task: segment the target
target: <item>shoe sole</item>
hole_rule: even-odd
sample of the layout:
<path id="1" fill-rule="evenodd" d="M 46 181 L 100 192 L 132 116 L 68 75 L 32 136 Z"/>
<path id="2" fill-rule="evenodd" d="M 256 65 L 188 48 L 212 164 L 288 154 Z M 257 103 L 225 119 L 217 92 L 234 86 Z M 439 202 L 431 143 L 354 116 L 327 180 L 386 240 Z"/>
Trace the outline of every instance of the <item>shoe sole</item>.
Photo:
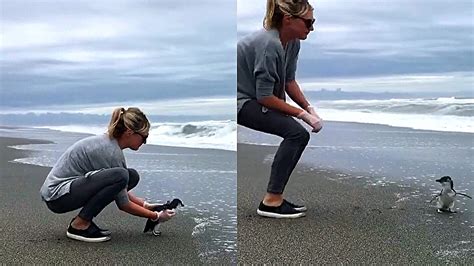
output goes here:
<path id="1" fill-rule="evenodd" d="M 297 218 L 304 217 L 306 214 L 303 212 L 292 214 L 281 214 L 270 212 L 260 211 L 262 210 L 257 209 L 257 214 L 264 217 L 275 218 L 288 218 L 292 219 L 293 218 Z"/>
<path id="2" fill-rule="evenodd" d="M 106 237 L 111 235 L 112 233 L 109 231 L 102 230 L 100 231 L 102 235 Z"/>
<path id="3" fill-rule="evenodd" d="M 307 210 L 307 208 L 305 207 L 302 207 L 298 208 L 293 208 L 297 211 L 302 212 L 306 212 Z"/>
<path id="4" fill-rule="evenodd" d="M 96 243 L 103 242 L 107 241 L 111 239 L 109 236 L 107 236 L 96 238 L 88 238 L 73 234 L 67 232 L 67 237 L 75 240 L 92 243 Z"/>

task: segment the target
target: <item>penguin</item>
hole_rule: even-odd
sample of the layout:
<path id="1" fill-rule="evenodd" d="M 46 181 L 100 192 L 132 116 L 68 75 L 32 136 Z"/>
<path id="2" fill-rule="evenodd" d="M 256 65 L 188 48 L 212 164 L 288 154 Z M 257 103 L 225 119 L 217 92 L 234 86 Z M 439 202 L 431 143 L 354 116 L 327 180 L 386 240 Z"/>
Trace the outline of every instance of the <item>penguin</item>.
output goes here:
<path id="1" fill-rule="evenodd" d="M 158 211 L 158 212 L 163 210 L 166 209 L 170 210 L 175 209 L 179 206 L 184 206 L 181 200 L 176 198 L 171 201 L 167 201 L 165 204 L 157 206 L 152 210 L 154 211 Z M 147 220 L 147 221 L 143 232 L 146 233 L 150 231 L 152 231 L 153 235 L 157 236 L 161 235 L 161 231 L 159 230 L 160 226 L 159 222 L 157 221 L 155 222 L 150 219 Z"/>
<path id="2" fill-rule="evenodd" d="M 442 188 L 441 192 L 434 196 L 430 203 L 434 201 L 436 199 L 438 199 L 437 204 L 437 211 L 440 213 L 444 212 L 451 213 L 455 213 L 454 208 L 454 200 L 456 195 L 460 195 L 471 199 L 473 198 L 463 193 L 459 193 L 455 191 L 454 186 L 454 184 L 450 176 L 444 176 L 439 179 L 435 180 L 441 184 L 443 188 Z"/>

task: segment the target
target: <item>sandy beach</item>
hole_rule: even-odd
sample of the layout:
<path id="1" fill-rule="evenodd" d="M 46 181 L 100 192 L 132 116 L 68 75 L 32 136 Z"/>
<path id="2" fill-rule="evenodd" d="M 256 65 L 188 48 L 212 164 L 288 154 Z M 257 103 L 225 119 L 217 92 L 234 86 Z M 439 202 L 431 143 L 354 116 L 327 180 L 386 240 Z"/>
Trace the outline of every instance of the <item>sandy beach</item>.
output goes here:
<path id="1" fill-rule="evenodd" d="M 78 242 L 67 238 L 65 233 L 69 222 L 76 212 L 58 215 L 50 212 L 40 198 L 39 189 L 50 169 L 45 167 L 9 162 L 14 159 L 27 156 L 30 152 L 25 150 L 17 150 L 7 146 L 34 143 L 42 143 L 41 141 L 13 138 L 0 138 L 1 169 L 0 178 L 1 182 L 0 193 L 2 218 L 0 220 L 0 240 L 1 244 L 0 262 L 8 264 L 14 263 L 41 264 L 57 263 L 74 264 L 179 264 L 187 263 L 201 264 L 196 244 L 191 235 L 195 224 L 191 217 L 181 215 L 162 226 L 162 236 L 156 237 L 142 233 L 146 219 L 131 216 L 119 211 L 114 203 L 110 205 L 97 217 L 96 221 L 99 225 L 112 231 L 112 241 L 94 244 Z"/>
<path id="2" fill-rule="evenodd" d="M 238 255 L 239 263 L 310 263 L 321 264 L 344 263 L 393 263 L 397 264 L 416 263 L 440 263 L 473 264 L 474 258 L 473 227 L 463 226 L 471 217 L 462 212 L 452 215 L 437 214 L 434 206 L 428 203 L 429 198 L 407 199 L 399 197 L 424 188 L 418 187 L 404 187 L 392 185 L 382 186 L 365 186 L 354 177 L 337 171 L 310 167 L 300 163 L 293 173 L 285 192 L 286 198 L 297 203 L 304 203 L 308 208 L 307 216 L 299 219 L 270 219 L 257 216 L 256 209 L 266 189 L 272 156 L 276 152 L 276 147 L 239 144 L 238 149 Z"/>

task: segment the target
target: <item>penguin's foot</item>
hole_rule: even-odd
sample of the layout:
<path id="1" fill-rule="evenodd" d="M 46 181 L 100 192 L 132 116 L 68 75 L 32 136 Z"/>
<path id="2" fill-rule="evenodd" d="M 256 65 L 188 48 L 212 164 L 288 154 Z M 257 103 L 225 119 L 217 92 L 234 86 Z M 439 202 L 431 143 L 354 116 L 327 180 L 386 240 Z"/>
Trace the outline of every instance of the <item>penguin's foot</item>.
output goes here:
<path id="1" fill-rule="evenodd" d="M 156 224 L 152 231 L 153 235 L 156 236 L 160 236 L 161 234 L 160 225 L 162 224 Z"/>
<path id="2" fill-rule="evenodd" d="M 439 213 L 456 213 L 456 211 L 452 211 L 451 209 L 446 209 L 438 208 L 437 211 Z"/>

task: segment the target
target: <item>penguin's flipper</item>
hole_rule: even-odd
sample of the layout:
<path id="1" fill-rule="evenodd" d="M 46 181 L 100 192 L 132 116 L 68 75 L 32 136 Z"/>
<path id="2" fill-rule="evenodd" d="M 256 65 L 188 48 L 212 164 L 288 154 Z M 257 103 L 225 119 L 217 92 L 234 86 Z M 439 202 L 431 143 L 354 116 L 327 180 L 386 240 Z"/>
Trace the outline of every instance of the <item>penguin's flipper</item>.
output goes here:
<path id="1" fill-rule="evenodd" d="M 439 194 L 436 195 L 431 199 L 429 203 L 431 203 L 441 195 Z"/>
<path id="2" fill-rule="evenodd" d="M 466 197 L 470 199 L 472 199 L 472 197 L 466 194 L 462 193 L 456 193 L 456 194 Z"/>

